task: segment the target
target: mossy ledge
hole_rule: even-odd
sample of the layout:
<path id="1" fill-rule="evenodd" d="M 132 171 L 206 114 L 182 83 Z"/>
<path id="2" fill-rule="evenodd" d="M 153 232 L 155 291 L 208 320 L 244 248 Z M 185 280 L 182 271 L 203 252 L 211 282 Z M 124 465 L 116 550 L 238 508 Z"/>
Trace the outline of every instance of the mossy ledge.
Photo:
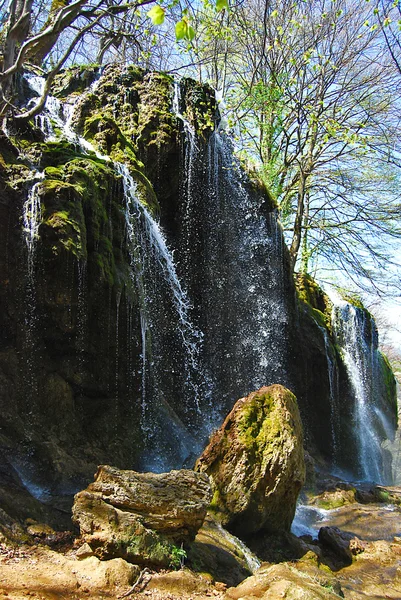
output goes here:
<path id="1" fill-rule="evenodd" d="M 320 326 L 325 327 L 331 334 L 331 322 L 332 304 L 328 296 L 321 288 L 318 284 L 309 274 L 297 273 L 295 277 L 296 288 L 299 301 L 306 307 L 308 311 Z"/>

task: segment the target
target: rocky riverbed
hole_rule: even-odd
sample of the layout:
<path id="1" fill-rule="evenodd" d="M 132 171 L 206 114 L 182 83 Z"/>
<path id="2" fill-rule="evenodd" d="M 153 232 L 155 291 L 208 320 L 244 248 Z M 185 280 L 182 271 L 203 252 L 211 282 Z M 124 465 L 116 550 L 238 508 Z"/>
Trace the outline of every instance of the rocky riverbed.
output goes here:
<path id="1" fill-rule="evenodd" d="M 185 567 L 176 569 L 150 568 L 131 564 L 120 558 L 100 560 L 83 544 L 83 540 L 68 533 L 54 533 L 48 527 L 33 523 L 27 525 L 24 545 L 3 541 L 0 545 L 0 599 L 22 600 L 28 597 L 38 600 L 51 600 L 62 599 L 81 600 L 85 598 L 101 600 L 122 598 L 158 600 L 205 600 L 211 598 L 230 600 L 252 600 L 259 598 L 274 600 L 281 598 L 332 599 L 343 597 L 349 600 L 399 600 L 401 596 L 401 514 L 398 504 L 380 503 L 363 504 L 354 501 L 333 509 L 318 509 L 314 503 L 316 498 L 309 498 L 309 518 L 312 513 L 324 518 L 308 521 L 309 531 L 317 531 L 319 527 L 337 527 L 357 541 L 350 566 L 329 569 L 327 563 L 334 558 L 316 536 L 296 538 L 304 554 L 297 559 L 273 563 L 265 562 L 260 565 L 251 562 L 252 555 L 209 516 L 199 531 L 185 560 Z M 393 493 L 392 500 L 398 496 Z M 299 508 L 297 514 L 299 526 Z"/>

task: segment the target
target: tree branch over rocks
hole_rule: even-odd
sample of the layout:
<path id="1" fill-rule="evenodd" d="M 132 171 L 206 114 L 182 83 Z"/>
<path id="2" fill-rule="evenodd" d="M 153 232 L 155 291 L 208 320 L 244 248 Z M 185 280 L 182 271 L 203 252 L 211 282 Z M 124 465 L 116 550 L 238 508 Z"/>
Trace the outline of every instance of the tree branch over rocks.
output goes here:
<path id="1" fill-rule="evenodd" d="M 30 118 L 39 112 L 43 107 L 55 76 L 65 65 L 80 42 L 89 34 L 93 34 L 97 27 L 103 26 L 103 32 L 109 30 L 107 21 L 119 14 L 127 14 L 133 21 L 139 8 L 152 4 L 156 0 L 142 0 L 134 2 L 112 2 L 105 0 L 94 2 L 90 0 L 75 0 L 71 2 L 53 2 L 47 5 L 47 19 L 37 32 L 34 27 L 36 5 L 34 0 L 11 0 L 0 33 L 0 116 L 3 117 L 15 112 L 14 101 L 17 75 L 27 63 L 40 66 L 48 61 L 52 68 L 46 73 L 47 77 L 44 92 L 36 106 L 25 113 L 18 114 L 15 118 Z M 56 44 L 62 47 L 56 60 L 53 54 Z M 109 31 L 110 37 L 114 37 L 114 31 Z M 124 31 L 119 31 L 120 36 L 124 36 Z M 60 8 L 55 9 L 55 4 Z"/>

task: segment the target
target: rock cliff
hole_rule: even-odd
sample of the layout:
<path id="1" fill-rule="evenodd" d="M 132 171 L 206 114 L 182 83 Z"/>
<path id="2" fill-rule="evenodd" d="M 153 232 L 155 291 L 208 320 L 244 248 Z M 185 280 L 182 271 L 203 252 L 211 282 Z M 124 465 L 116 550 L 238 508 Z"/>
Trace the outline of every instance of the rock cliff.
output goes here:
<path id="1" fill-rule="evenodd" d="M 240 170 L 224 133 L 215 133 L 219 118 L 213 91 L 188 79 L 176 84 L 170 76 L 112 65 L 103 69 L 77 67 L 58 75 L 50 105 L 35 122 L 7 122 L 7 134 L 0 135 L 0 501 L 5 511 L 15 517 L 46 515 L 56 525 L 67 520 L 74 492 L 86 486 L 98 464 L 114 464 L 122 468 L 161 470 L 191 465 L 212 431 L 238 398 L 263 385 L 281 383 L 296 393 L 309 448 L 352 469 L 346 438 L 337 434 L 352 418 L 352 388 L 328 318 L 329 305 L 320 293 L 298 301 L 273 199 L 256 179 Z M 21 103 L 35 102 L 37 82 L 32 75 L 21 81 Z M 385 413 L 394 421 L 391 373 L 380 377 L 389 400 Z M 340 414 L 334 404 L 331 374 L 338 371 Z"/>

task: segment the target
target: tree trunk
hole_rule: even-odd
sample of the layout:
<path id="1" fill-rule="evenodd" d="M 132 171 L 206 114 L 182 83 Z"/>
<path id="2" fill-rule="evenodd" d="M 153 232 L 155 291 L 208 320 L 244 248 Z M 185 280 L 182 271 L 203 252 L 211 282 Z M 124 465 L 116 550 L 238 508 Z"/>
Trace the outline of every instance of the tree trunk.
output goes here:
<path id="1" fill-rule="evenodd" d="M 3 57 L 1 66 L 2 76 L 0 79 L 1 92 L 0 109 L 0 114 L 3 114 L 9 102 L 12 102 L 14 91 L 13 86 L 14 74 L 7 76 L 2 75 L 11 67 L 12 67 L 16 59 L 19 45 L 25 40 L 29 33 L 33 0 L 12 0 L 9 9 L 9 16 L 2 32 L 3 41 L 1 49 Z"/>
<path id="2" fill-rule="evenodd" d="M 298 197 L 297 210 L 294 222 L 293 232 L 293 236 L 290 248 L 290 261 L 292 272 L 294 272 L 302 237 L 302 225 L 304 214 L 307 174 L 301 169 L 298 186 Z"/>

